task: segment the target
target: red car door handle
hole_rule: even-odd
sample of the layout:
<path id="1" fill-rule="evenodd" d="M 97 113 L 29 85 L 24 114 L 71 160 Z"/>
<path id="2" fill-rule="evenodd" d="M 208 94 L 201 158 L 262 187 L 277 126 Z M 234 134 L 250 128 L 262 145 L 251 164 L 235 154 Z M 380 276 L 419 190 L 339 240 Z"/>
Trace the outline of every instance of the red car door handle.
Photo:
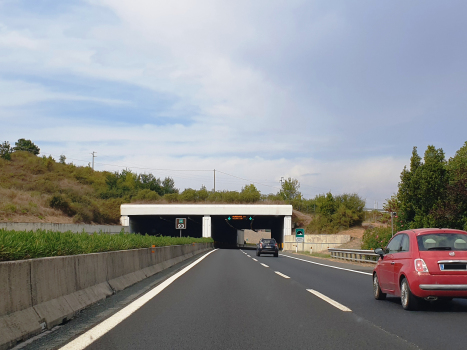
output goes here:
<path id="1" fill-rule="evenodd" d="M 394 265 L 395 263 L 396 262 L 391 262 L 391 265 Z"/>

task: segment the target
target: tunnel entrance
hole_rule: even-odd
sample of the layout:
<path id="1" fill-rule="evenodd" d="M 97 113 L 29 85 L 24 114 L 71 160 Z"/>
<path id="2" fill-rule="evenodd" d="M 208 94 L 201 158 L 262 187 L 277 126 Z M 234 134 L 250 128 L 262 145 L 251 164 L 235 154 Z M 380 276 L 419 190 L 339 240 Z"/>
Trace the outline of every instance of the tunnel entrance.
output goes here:
<path id="1" fill-rule="evenodd" d="M 122 225 L 129 226 L 129 231 L 134 233 L 178 237 L 211 237 L 214 241 L 217 248 L 255 247 L 260 238 L 274 238 L 282 249 L 285 235 L 291 234 L 291 225 L 292 205 L 213 205 L 166 205 L 134 204 L 125 204 L 121 207 L 122 219 Z M 185 219 L 186 227 L 181 230 L 177 228 L 176 221 L 179 217 Z M 245 239 L 245 231 L 248 240 Z"/>
<path id="2" fill-rule="evenodd" d="M 284 218 L 279 216 L 246 216 L 244 219 L 234 219 L 228 220 L 229 216 L 212 216 L 212 237 L 217 247 L 226 247 L 230 248 L 237 247 L 242 247 L 255 246 L 257 242 L 247 242 L 241 243 L 238 241 L 239 231 L 248 230 L 255 232 L 262 232 L 258 230 L 270 230 L 263 232 L 268 232 L 268 236 L 275 239 L 278 244 L 282 244 L 284 242 L 283 238 L 284 224 Z M 259 237 L 263 239 L 268 237 Z M 252 217 L 252 220 L 248 219 Z"/>

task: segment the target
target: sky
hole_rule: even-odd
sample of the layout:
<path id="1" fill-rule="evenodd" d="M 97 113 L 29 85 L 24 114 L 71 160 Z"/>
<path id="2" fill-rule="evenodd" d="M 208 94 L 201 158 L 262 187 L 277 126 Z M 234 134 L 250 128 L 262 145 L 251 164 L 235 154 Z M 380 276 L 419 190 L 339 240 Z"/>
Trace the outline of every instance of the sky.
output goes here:
<path id="1" fill-rule="evenodd" d="M 12 145 L 20 138 L 30 139 L 41 148 L 41 155 L 66 156 L 68 162 L 84 166 L 91 162 L 94 150 L 96 170 L 119 171 L 126 168 L 139 173 L 152 173 L 159 178 L 172 177 L 178 189 L 212 187 L 216 168 L 216 190 L 238 190 L 252 182 L 264 194 L 279 192 L 281 177 L 298 179 L 303 197 L 310 198 L 330 191 L 334 194 L 357 193 L 372 208 L 377 201 L 379 208 L 397 189 L 400 173 L 409 162 L 414 145 L 422 155 L 429 144 L 443 149 L 449 159 L 467 140 L 467 1 L 410 0 L 379 1 L 369 0 L 257 0 L 253 1 L 179 0 L 164 1 L 146 0 L 0 0 L 0 142 L 9 141 Z"/>

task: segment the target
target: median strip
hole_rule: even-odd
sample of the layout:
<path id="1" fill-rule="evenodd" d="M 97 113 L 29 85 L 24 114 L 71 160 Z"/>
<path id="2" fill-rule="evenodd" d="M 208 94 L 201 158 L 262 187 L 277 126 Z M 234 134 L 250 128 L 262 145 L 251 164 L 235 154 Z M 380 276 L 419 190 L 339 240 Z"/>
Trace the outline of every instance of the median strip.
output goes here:
<path id="1" fill-rule="evenodd" d="M 282 272 L 276 271 L 275 272 L 275 273 L 284 278 L 289 279 L 290 277 L 286 275 L 281 273 Z"/>
<path id="2" fill-rule="evenodd" d="M 344 312 L 351 312 L 352 310 L 334 300 L 322 294 L 321 293 L 311 289 L 307 289 L 307 291 L 311 293 L 325 301 Z"/>

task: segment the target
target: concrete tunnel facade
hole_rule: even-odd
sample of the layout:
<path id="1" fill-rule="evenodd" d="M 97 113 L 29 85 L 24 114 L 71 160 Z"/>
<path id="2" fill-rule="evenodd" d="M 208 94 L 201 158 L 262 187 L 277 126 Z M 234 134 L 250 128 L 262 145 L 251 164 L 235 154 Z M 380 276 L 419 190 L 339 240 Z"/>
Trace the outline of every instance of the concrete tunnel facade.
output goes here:
<path id="1" fill-rule="evenodd" d="M 281 248 L 284 242 L 284 235 L 291 235 L 292 223 L 292 205 L 242 205 L 194 204 L 122 204 L 121 209 L 121 225 L 129 227 L 129 232 L 153 235 L 174 236 L 179 236 L 202 237 L 212 237 L 217 247 L 230 247 L 237 246 L 237 235 L 239 230 L 250 229 L 255 231 L 261 229 L 270 229 L 271 235 L 278 243 Z M 181 230 L 176 228 L 176 222 L 177 218 L 185 218 L 186 228 Z"/>

